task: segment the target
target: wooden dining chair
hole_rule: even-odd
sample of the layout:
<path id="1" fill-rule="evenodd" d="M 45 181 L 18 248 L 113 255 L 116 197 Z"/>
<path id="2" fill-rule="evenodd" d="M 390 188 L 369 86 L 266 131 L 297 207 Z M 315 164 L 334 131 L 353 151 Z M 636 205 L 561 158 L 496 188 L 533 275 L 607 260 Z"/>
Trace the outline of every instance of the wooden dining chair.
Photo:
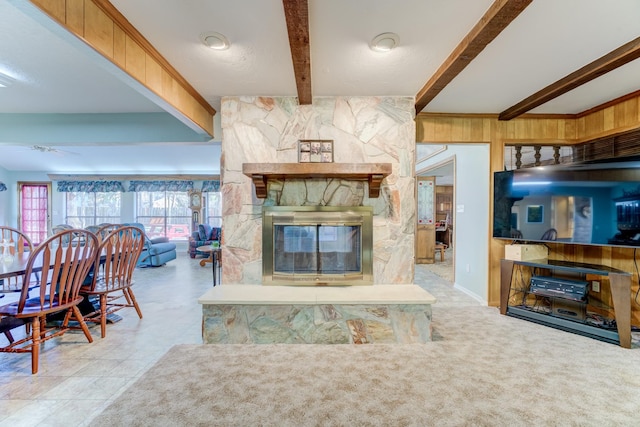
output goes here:
<path id="1" fill-rule="evenodd" d="M 14 228 L 6 226 L 0 226 L 0 262 L 9 262 L 11 257 L 21 256 L 26 252 L 33 252 L 33 246 L 29 238 L 25 234 Z M 16 292 L 20 292 L 22 288 L 22 277 L 10 277 L 8 278 L 0 279 L 0 293 Z"/>
<path id="2" fill-rule="evenodd" d="M 19 301 L 0 306 L 0 316 L 23 320 L 31 325 L 26 337 L 0 348 L 0 352 L 17 353 L 31 352 L 33 374 L 37 373 L 40 349 L 40 343 L 63 334 L 69 329 L 69 322 L 72 317 L 77 321 L 89 342 L 94 341 L 77 305 L 84 299 L 79 293 L 81 286 L 90 269 L 95 265 L 98 252 L 98 241 L 94 234 L 87 230 L 74 229 L 62 231 L 50 237 L 33 250 L 29 256 L 23 277 L 26 281 L 34 271 L 41 270 L 41 284 L 38 295 L 30 298 L 27 287 L 22 287 Z M 48 327 L 46 323 L 46 316 L 57 313 L 64 313 L 64 318 L 60 326 Z"/>
<path id="3" fill-rule="evenodd" d="M 109 233 L 118 228 L 122 226 L 119 224 L 99 224 L 97 230 L 95 233 L 97 236 L 100 242 L 102 242 Z"/>
<path id="4" fill-rule="evenodd" d="M 92 233 L 96 234 L 99 228 L 99 226 L 95 225 L 88 225 L 90 226 L 86 226 L 85 229 L 92 232 Z"/>
<path id="5" fill-rule="evenodd" d="M 6 226 L 0 226 L 0 262 L 9 262 L 11 257 L 21 257 L 25 253 L 30 253 L 33 249 L 33 245 L 28 236 L 17 229 Z M 21 292 L 23 285 L 23 276 L 14 277 L 0 278 L 0 293 L 6 293 Z M 24 320 L 18 320 L 10 318 L 0 319 L 0 334 L 2 332 L 11 344 L 14 340 L 10 330 L 25 324 Z M 40 282 L 38 273 L 35 273 L 31 279 L 27 282 L 30 290 L 38 286 Z"/>
<path id="6" fill-rule="evenodd" d="M 94 281 L 88 286 L 82 287 L 80 293 L 87 298 L 99 298 L 99 307 L 93 312 L 85 315 L 85 321 L 100 323 L 102 339 L 106 336 L 106 324 L 108 315 L 127 307 L 134 307 L 141 320 L 143 316 L 132 289 L 135 268 L 144 246 L 144 232 L 139 228 L 132 226 L 120 226 L 107 235 L 100 244 L 99 249 L 100 256 L 93 270 L 100 272 L 94 275 Z"/>

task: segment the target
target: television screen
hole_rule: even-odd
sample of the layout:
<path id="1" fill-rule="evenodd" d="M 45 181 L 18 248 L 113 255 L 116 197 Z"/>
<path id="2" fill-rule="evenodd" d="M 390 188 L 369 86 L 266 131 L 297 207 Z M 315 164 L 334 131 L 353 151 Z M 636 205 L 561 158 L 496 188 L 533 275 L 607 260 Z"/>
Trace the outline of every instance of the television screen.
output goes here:
<path id="1" fill-rule="evenodd" d="M 535 167 L 494 173 L 494 202 L 493 237 L 524 241 L 553 241 L 567 243 L 639 247 L 640 243 L 640 161 L 636 159 L 625 159 L 619 161 L 599 162 Z"/>

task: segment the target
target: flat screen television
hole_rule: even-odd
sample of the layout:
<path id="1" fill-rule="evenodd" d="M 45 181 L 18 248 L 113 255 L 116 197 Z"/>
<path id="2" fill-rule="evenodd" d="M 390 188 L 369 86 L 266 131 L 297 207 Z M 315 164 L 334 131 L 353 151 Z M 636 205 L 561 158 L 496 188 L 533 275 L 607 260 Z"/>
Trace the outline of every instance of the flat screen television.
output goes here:
<path id="1" fill-rule="evenodd" d="M 551 241 L 576 244 L 636 247 L 640 246 L 640 157 L 605 161 L 536 167 L 494 173 L 493 237 L 518 241 L 542 242 Z"/>

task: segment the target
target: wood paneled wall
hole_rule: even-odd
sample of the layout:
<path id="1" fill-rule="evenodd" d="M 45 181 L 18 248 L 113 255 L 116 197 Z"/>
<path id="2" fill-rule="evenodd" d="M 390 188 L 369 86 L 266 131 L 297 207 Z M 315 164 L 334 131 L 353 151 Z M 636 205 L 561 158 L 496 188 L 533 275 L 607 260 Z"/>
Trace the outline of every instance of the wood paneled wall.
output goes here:
<path id="1" fill-rule="evenodd" d="M 105 0 L 31 0 L 31 2 L 62 25 L 66 29 L 77 36 L 173 107 L 189 120 L 208 134 L 213 137 L 213 117 L 215 110 L 209 104 L 109 2 Z"/>
<path id="2" fill-rule="evenodd" d="M 576 142 L 583 142 L 603 136 L 607 136 L 639 128 L 640 118 L 640 94 L 627 99 L 626 97 L 619 102 L 612 105 L 608 105 L 602 108 L 596 109 L 577 115 L 576 121 Z"/>
<path id="3" fill-rule="evenodd" d="M 490 173 L 504 169 L 504 143 L 534 143 L 543 145 L 580 143 L 596 138 L 640 128 L 640 94 L 615 104 L 591 110 L 586 114 L 556 116 L 528 114 L 509 121 L 497 121 L 497 115 L 448 114 L 419 113 L 416 117 L 416 141 L 439 144 L 472 143 L 490 143 Z M 638 289 L 638 276 L 634 262 L 635 250 L 630 248 L 617 248 L 567 244 L 550 244 L 550 258 L 563 260 L 607 265 L 633 274 L 632 298 Z M 490 238 L 487 244 L 490 259 L 488 300 L 489 305 L 499 306 L 500 278 L 500 261 L 504 256 L 504 240 Z M 632 303 L 632 321 L 634 325 L 640 325 L 640 305 Z M 607 280 L 603 280 L 603 287 L 600 297 L 605 302 L 609 301 Z M 492 209 L 493 187 L 488 205 L 490 210 L 490 228 L 492 228 Z"/>

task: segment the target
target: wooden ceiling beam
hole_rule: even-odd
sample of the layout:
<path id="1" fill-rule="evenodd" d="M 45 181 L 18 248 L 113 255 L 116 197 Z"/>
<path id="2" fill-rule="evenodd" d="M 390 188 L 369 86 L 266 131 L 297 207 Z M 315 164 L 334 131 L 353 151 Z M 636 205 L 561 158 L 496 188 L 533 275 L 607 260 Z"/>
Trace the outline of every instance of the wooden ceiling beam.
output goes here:
<path id="1" fill-rule="evenodd" d="M 311 77 L 311 64 L 310 57 L 308 4 L 308 0 L 283 0 L 284 9 L 287 26 L 290 47 L 297 89 L 299 105 L 308 105 L 312 103 Z"/>
<path id="2" fill-rule="evenodd" d="M 91 53 L 97 52 L 107 61 L 119 68 L 123 72 L 113 74 L 129 83 L 132 79 L 137 83 L 130 86 L 198 133 L 213 136 L 213 117 L 216 111 L 203 97 L 108 0 L 71 1 L 53 0 L 27 0 L 39 10 L 55 20 L 60 27 L 75 36 L 91 49 Z"/>
<path id="3" fill-rule="evenodd" d="M 534 0 L 496 0 L 478 22 L 453 51 L 432 77 L 428 81 L 416 96 L 416 101 L 415 105 L 416 113 L 420 113 L 458 74 Z"/>
<path id="4" fill-rule="evenodd" d="M 640 57 L 640 36 L 572 73 L 546 87 L 505 110 L 499 114 L 499 120 L 510 120 L 582 85 Z"/>

